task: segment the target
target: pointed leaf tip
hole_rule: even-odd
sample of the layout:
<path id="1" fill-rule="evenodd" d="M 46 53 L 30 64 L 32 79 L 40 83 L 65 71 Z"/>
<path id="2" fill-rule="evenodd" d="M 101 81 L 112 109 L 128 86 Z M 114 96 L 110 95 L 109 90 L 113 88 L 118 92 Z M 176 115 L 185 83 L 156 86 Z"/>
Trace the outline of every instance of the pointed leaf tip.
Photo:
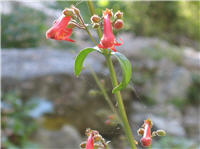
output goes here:
<path id="1" fill-rule="evenodd" d="M 112 52 L 112 56 L 113 55 L 116 57 L 120 64 L 120 66 L 122 70 L 122 80 L 119 85 L 115 87 L 112 91 L 112 93 L 116 93 L 116 92 L 125 88 L 128 84 L 131 78 L 132 74 L 132 67 L 130 61 L 122 54 L 118 52 Z"/>
<path id="2" fill-rule="evenodd" d="M 83 63 L 88 54 L 94 51 L 98 51 L 99 50 L 95 47 L 93 48 L 86 48 L 80 51 L 75 60 L 74 71 L 76 77 L 79 77 L 80 74 L 83 66 Z"/>

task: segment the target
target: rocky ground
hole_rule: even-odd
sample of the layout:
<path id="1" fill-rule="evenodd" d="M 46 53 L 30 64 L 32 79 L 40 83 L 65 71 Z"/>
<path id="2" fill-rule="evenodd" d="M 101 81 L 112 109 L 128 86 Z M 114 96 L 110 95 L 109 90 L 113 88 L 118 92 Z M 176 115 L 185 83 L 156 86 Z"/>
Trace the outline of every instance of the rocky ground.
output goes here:
<path id="1" fill-rule="evenodd" d="M 93 78 L 90 74 L 89 69 L 85 69 L 79 78 L 76 78 L 73 73 L 74 59 L 77 53 L 70 50 L 53 50 L 47 47 L 41 47 L 33 49 L 2 49 L 2 93 L 10 91 L 16 90 L 25 101 L 32 97 L 43 97 L 53 102 L 55 112 L 47 114 L 38 120 L 43 126 L 36 134 L 36 140 L 46 147 L 53 147 L 59 144 L 62 147 L 74 148 L 80 142 L 81 138 L 84 134 L 85 128 L 89 127 L 99 130 L 103 136 L 111 140 L 119 146 L 115 141 L 121 139 L 120 134 L 122 134 L 121 128 L 117 126 L 111 126 L 105 125 L 106 115 L 110 113 L 105 101 L 99 92 L 94 95 L 88 94 L 89 91 L 98 89 Z M 142 123 L 143 120 L 149 117 L 153 120 L 155 128 L 167 130 L 166 131 L 169 136 L 174 136 L 188 138 L 195 142 L 199 141 L 200 120 L 199 117 L 199 99 L 200 95 L 198 91 L 200 86 L 199 71 L 200 73 L 200 53 L 188 47 L 176 47 L 164 41 L 154 38 L 135 37 L 130 34 L 121 34 L 120 36 L 124 41 L 124 45 L 118 49 L 129 58 L 133 67 L 133 80 L 130 85 L 123 93 L 131 125 L 135 133 Z M 106 87 L 111 97 L 111 85 L 103 57 L 96 54 L 91 54 L 85 62 L 85 66 L 90 65 L 95 71 L 101 79 L 105 78 Z M 77 49 L 91 45 L 77 32 L 74 37 L 79 36 L 77 43 Z M 117 62 L 114 60 L 118 74 L 121 74 Z M 51 143 L 56 140 L 60 140 L 53 143 Z"/>

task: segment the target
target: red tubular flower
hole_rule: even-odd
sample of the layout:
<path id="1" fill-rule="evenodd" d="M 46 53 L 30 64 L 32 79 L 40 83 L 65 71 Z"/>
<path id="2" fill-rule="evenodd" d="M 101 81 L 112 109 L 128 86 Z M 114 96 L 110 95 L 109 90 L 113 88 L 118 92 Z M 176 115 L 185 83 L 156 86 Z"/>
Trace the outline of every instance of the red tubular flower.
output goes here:
<path id="1" fill-rule="evenodd" d="M 67 28 L 67 26 L 72 16 L 67 16 L 63 15 L 61 16 L 56 20 L 54 24 L 46 33 L 46 37 L 47 39 L 49 38 L 57 40 L 64 40 L 72 42 L 73 42 L 75 41 L 71 39 L 68 37 L 72 34 L 72 30 L 74 29 L 70 28 Z"/>
<path id="2" fill-rule="evenodd" d="M 86 149 L 94 149 L 94 148 L 93 135 L 94 137 L 93 133 L 91 133 L 88 138 L 86 145 Z"/>
<path id="3" fill-rule="evenodd" d="M 143 136 L 140 141 L 143 146 L 147 147 L 151 145 L 151 139 L 152 141 L 151 134 L 151 124 L 150 120 L 145 120 L 144 125 L 144 132 Z"/>
<path id="4" fill-rule="evenodd" d="M 104 13 L 104 33 L 102 38 L 101 39 L 100 44 L 98 44 L 98 47 L 101 48 L 105 49 L 109 48 L 113 50 L 115 53 L 116 51 L 115 46 L 119 46 L 123 44 L 124 43 L 118 43 L 116 40 L 114 35 L 113 34 L 112 29 L 112 25 L 110 21 L 110 12 L 111 14 L 110 10 L 107 9 Z"/>

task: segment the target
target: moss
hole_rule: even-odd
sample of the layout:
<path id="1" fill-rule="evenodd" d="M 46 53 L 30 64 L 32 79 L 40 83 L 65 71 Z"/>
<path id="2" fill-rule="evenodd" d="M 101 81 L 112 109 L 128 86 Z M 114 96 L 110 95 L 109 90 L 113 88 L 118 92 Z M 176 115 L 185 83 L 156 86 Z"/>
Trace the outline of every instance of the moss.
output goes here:
<path id="1" fill-rule="evenodd" d="M 168 101 L 175 106 L 177 108 L 181 110 L 183 110 L 183 109 L 185 106 L 187 102 L 187 99 L 175 98 L 173 98 Z"/>
<path id="2" fill-rule="evenodd" d="M 190 86 L 188 90 L 187 97 L 188 98 L 187 103 L 194 105 L 199 105 L 200 101 L 200 90 L 199 92 L 200 86 L 200 75 L 196 74 L 193 74 L 192 77 L 192 84 Z"/>
<path id="3" fill-rule="evenodd" d="M 143 103 L 148 106 L 152 106 L 156 105 L 156 103 L 155 99 L 149 96 L 144 95 L 144 96 L 141 97 Z"/>
<path id="4" fill-rule="evenodd" d="M 42 122 L 42 126 L 45 128 L 49 129 L 50 130 L 57 130 L 61 128 L 62 128 L 63 125 L 71 123 L 69 122 L 70 121 L 65 118 L 66 117 L 56 116 L 46 116 Z"/>
<path id="5" fill-rule="evenodd" d="M 177 49 L 177 48 L 170 45 L 168 45 L 168 46 L 164 48 L 158 43 L 155 44 L 151 46 L 153 47 L 144 48 L 144 50 L 143 48 L 144 54 L 148 57 L 149 57 L 154 60 L 158 61 L 164 58 L 166 58 L 176 63 L 176 64 L 180 64 L 181 63 L 182 53 L 181 49 Z"/>

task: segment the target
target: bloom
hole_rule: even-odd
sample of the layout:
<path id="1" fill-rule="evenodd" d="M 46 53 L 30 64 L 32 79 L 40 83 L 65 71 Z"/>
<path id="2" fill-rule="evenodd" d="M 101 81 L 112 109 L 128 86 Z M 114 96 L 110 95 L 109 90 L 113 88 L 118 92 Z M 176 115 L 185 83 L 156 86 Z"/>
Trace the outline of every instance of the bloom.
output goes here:
<path id="1" fill-rule="evenodd" d="M 152 120 L 148 119 L 146 121 L 145 119 L 144 126 L 144 132 L 143 136 L 140 141 L 143 146 L 147 147 L 151 145 L 151 139 L 152 141 L 151 134 L 151 124 L 152 126 L 151 121 Z"/>
<path id="2" fill-rule="evenodd" d="M 88 138 L 86 145 L 86 149 L 93 149 L 94 147 L 93 138 L 94 134 L 92 133 L 91 133 Z"/>
<path id="3" fill-rule="evenodd" d="M 102 38 L 101 39 L 100 44 L 98 44 L 98 47 L 101 48 L 105 49 L 109 48 L 115 52 L 116 52 L 115 46 L 119 46 L 123 44 L 124 43 L 118 43 L 116 40 L 114 35 L 112 31 L 112 25 L 110 19 L 111 15 L 112 17 L 111 12 L 111 10 L 106 9 L 106 11 L 104 11 L 104 33 Z"/>
<path id="4" fill-rule="evenodd" d="M 119 19 L 114 23 L 114 28 L 117 29 L 121 29 L 123 26 L 123 20 Z"/>
<path id="5" fill-rule="evenodd" d="M 69 16 L 61 15 L 55 22 L 53 26 L 46 32 L 46 36 L 47 40 L 49 38 L 57 40 L 64 40 L 72 42 L 73 42 L 75 41 L 69 38 L 72 33 L 73 28 L 72 30 L 72 28 L 68 28 L 67 26 L 72 16 Z"/>

